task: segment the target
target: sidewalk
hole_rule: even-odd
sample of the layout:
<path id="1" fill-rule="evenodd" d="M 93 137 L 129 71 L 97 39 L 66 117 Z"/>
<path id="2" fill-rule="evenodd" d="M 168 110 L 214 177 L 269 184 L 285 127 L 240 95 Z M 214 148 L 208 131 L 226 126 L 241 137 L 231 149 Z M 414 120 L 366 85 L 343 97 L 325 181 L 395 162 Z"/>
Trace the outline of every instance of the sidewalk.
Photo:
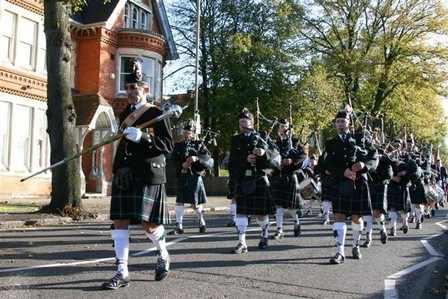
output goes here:
<path id="1" fill-rule="evenodd" d="M 37 213 L 0 213 L 0 229 L 8 229 L 29 226 L 36 226 L 55 225 L 76 222 L 76 221 L 68 217 L 62 217 L 49 214 Z M 96 221 L 105 221 L 109 220 L 110 197 L 93 197 L 83 198 L 82 201 L 83 209 L 86 211 L 96 215 L 96 219 L 90 219 L 84 220 L 89 222 Z M 230 202 L 226 197 L 220 196 L 208 196 L 208 202 L 205 206 L 205 212 L 216 212 L 220 211 L 224 212 L 228 212 Z M 12 205 L 23 204 L 41 206 L 47 205 L 51 200 L 47 198 L 12 198 L 6 201 L 7 203 Z M 168 197 L 168 203 L 170 216 L 175 217 L 175 197 Z M 185 213 L 187 214 L 196 213 L 193 209 L 186 205 Z"/>

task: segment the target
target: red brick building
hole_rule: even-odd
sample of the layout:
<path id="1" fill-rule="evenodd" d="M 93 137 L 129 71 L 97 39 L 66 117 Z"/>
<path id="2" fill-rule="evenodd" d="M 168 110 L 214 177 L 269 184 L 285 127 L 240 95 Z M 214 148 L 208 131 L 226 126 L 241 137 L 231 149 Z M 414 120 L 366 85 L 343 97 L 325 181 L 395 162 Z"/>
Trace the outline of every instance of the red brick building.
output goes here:
<path id="1" fill-rule="evenodd" d="M 104 4 L 103 1 L 90 0 L 82 12 L 73 15 L 71 28 L 73 44 L 71 77 L 79 131 L 79 144 L 86 147 L 96 143 L 106 135 L 117 130 L 116 115 L 127 105 L 123 79 L 130 70 L 130 62 L 133 57 L 140 57 L 143 61 L 143 70 L 150 86 L 150 99 L 160 99 L 163 93 L 162 88 L 163 68 L 167 60 L 172 60 L 178 57 L 163 1 L 159 0 L 112 0 Z M 46 124 L 45 110 L 46 106 L 45 37 L 43 31 L 43 8 L 40 0 L 0 0 L 0 156 L 0 198 L 7 198 L 11 196 L 44 196 L 50 193 L 50 173 L 46 173 L 24 183 L 18 183 L 19 179 L 48 165 L 49 157 L 49 142 L 45 132 Z M 85 191 L 106 194 L 110 188 L 112 162 L 114 149 L 113 145 L 102 148 L 90 156 L 84 156 L 82 162 L 82 174 L 85 178 Z M 26 125 L 17 126 L 19 122 Z"/>

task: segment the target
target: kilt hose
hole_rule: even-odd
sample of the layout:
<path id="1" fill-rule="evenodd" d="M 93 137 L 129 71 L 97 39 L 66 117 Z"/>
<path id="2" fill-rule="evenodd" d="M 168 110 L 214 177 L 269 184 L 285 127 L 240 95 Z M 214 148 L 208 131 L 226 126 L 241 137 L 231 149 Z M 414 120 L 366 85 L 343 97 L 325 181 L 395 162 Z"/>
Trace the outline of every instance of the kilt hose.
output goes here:
<path id="1" fill-rule="evenodd" d="M 372 206 L 372 210 L 377 210 L 384 214 L 385 213 L 387 212 L 388 202 L 387 197 L 387 193 L 388 185 L 383 183 L 369 183 L 371 202 Z"/>
<path id="2" fill-rule="evenodd" d="M 275 206 L 272 198 L 270 182 L 266 176 L 250 177 L 242 177 L 236 184 L 236 189 L 235 196 L 237 208 L 237 214 L 246 215 L 269 215 L 275 213 Z"/>
<path id="3" fill-rule="evenodd" d="M 292 174 L 280 176 L 280 175 L 272 177 L 272 195 L 275 205 L 282 208 L 287 209 L 302 209 L 302 198 L 299 191 L 298 184 L 299 184 L 297 174 L 293 173 Z"/>
<path id="4" fill-rule="evenodd" d="M 127 190 L 123 190 L 119 188 L 114 184 L 112 186 L 112 191 L 110 211 L 110 220 L 130 220 L 132 224 L 139 224 L 143 221 L 155 224 L 170 224 L 166 195 L 165 184 L 152 185 L 148 185 L 141 179 L 135 179 L 131 187 Z"/>
<path id="5" fill-rule="evenodd" d="M 346 216 L 357 215 L 363 216 L 364 215 L 372 215 L 372 208 L 369 187 L 367 181 L 362 177 L 354 181 L 348 179 L 344 179 L 339 182 L 338 186 L 339 190 L 337 199 L 332 201 L 333 213 L 345 214 Z"/>
<path id="6" fill-rule="evenodd" d="M 391 180 L 389 183 L 387 190 L 388 210 L 393 210 L 397 211 L 410 212 L 411 209 L 410 206 L 411 205 L 409 195 L 409 191 L 408 187 L 400 184 Z"/>
<path id="7" fill-rule="evenodd" d="M 176 203 L 185 204 L 191 204 L 196 206 L 207 203 L 207 198 L 202 176 L 194 173 L 181 174 L 179 178 L 178 176 L 177 186 Z"/>
<path id="8" fill-rule="evenodd" d="M 428 204 L 427 198 L 425 192 L 424 186 L 422 181 L 421 180 L 417 180 L 417 181 L 412 183 L 409 189 L 410 200 L 412 204 L 424 204 L 424 205 Z"/>

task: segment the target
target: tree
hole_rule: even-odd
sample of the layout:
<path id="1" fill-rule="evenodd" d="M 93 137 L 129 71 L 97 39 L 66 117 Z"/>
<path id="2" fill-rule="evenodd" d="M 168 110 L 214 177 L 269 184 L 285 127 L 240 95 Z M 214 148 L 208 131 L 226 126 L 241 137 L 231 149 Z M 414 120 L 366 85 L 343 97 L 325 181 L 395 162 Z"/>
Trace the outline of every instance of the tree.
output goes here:
<path id="1" fill-rule="evenodd" d="M 72 44 L 70 33 L 70 23 L 69 16 L 73 8 L 78 8 L 86 3 L 82 0 L 65 1 L 61 0 L 44 0 L 44 28 L 46 36 L 47 52 L 46 56 L 47 70 L 47 94 L 48 106 L 47 115 L 51 152 L 50 160 L 52 164 L 72 155 L 77 152 L 76 123 L 76 114 L 71 94 L 70 79 L 70 69 Z M 81 208 L 80 179 L 80 163 L 77 159 L 52 170 L 52 184 L 51 201 L 48 207 L 49 212 L 63 214 L 71 213 L 71 208 Z"/>

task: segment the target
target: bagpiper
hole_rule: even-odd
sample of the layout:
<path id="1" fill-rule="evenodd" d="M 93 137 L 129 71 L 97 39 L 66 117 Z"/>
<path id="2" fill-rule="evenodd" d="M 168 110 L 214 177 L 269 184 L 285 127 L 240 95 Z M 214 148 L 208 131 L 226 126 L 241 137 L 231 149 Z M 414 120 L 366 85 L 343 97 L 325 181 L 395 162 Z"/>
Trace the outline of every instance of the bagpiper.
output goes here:
<path id="1" fill-rule="evenodd" d="M 230 194 L 235 197 L 237 214 L 236 223 L 239 241 L 236 247 L 232 252 L 236 254 L 242 254 L 248 252 L 246 241 L 246 231 L 248 224 L 248 216 L 252 215 L 256 216 L 257 221 L 261 229 L 261 234 L 260 241 L 258 245 L 258 249 L 266 249 L 268 245 L 269 223 L 269 215 L 274 213 L 275 209 L 271 193 L 270 183 L 265 170 L 271 168 L 273 160 L 277 158 L 270 154 L 269 146 L 254 129 L 254 121 L 252 113 L 247 109 L 243 109 L 239 117 L 239 124 L 240 134 L 236 135 L 232 137 L 229 161 L 230 187 Z"/>
<path id="2" fill-rule="evenodd" d="M 283 223 L 285 212 L 294 218 L 294 236 L 298 237 L 301 232 L 300 220 L 297 212 L 302 206 L 302 199 L 299 188 L 299 183 L 303 181 L 307 176 L 302 167 L 303 162 L 306 158 L 306 155 L 301 147 L 293 139 L 290 130 L 290 125 L 288 119 L 280 119 L 275 144 L 279 151 L 282 161 L 280 170 L 275 170 L 272 175 L 272 193 L 276 208 L 276 221 L 277 231 L 273 238 L 277 240 L 283 238 Z"/>
<path id="3" fill-rule="evenodd" d="M 112 236 L 118 269 L 113 278 L 103 284 L 103 288 L 113 290 L 129 285 L 130 279 L 128 270 L 129 240 L 129 224 L 142 224 L 146 235 L 155 245 L 158 250 L 158 258 L 155 270 L 155 281 L 161 281 L 168 277 L 170 260 L 166 246 L 164 225 L 169 222 L 165 188 L 166 179 L 165 170 L 166 160 L 165 155 L 173 151 L 173 146 L 171 130 L 169 119 L 157 122 L 148 129 L 142 130 L 136 127 L 161 115 L 162 111 L 157 107 L 147 102 L 148 86 L 141 71 L 141 60 L 135 59 L 133 63 L 133 72 L 126 76 L 126 89 L 128 100 L 128 106 L 120 115 L 120 125 L 125 137 L 119 142 L 113 165 L 113 180 L 110 213 L 110 218 L 113 222 Z"/>
<path id="4" fill-rule="evenodd" d="M 337 132 L 337 136 L 327 141 L 325 147 L 322 169 L 326 176 L 331 178 L 336 185 L 331 188 L 337 193 L 332 195 L 332 204 L 335 217 L 335 221 L 333 225 L 333 234 L 336 240 L 337 251 L 334 257 L 330 258 L 330 264 L 342 264 L 345 260 L 345 254 L 344 250 L 347 227 L 345 222 L 347 217 L 351 216 L 352 224 L 353 245 L 352 250 L 353 258 L 360 259 L 361 255 L 359 243 L 363 226 L 362 215 L 372 215 L 369 188 L 367 178 L 367 172 L 377 166 L 377 158 L 375 148 L 364 148 L 360 136 L 350 133 L 349 128 L 350 120 L 348 111 L 340 111 L 336 116 L 335 121 L 335 125 Z"/>
<path id="5" fill-rule="evenodd" d="M 172 156 L 176 166 L 177 186 L 175 214 L 176 214 L 176 229 L 169 233 L 178 235 L 184 233 L 183 227 L 184 205 L 189 203 L 196 212 L 199 220 L 199 233 L 206 233 L 206 223 L 204 217 L 204 209 L 203 205 L 207 203 L 207 196 L 202 177 L 204 176 L 206 171 L 211 169 L 214 163 L 209 151 L 202 141 L 194 138 L 195 127 L 193 122 L 189 120 L 183 129 L 183 134 L 184 140 L 175 144 Z"/>

